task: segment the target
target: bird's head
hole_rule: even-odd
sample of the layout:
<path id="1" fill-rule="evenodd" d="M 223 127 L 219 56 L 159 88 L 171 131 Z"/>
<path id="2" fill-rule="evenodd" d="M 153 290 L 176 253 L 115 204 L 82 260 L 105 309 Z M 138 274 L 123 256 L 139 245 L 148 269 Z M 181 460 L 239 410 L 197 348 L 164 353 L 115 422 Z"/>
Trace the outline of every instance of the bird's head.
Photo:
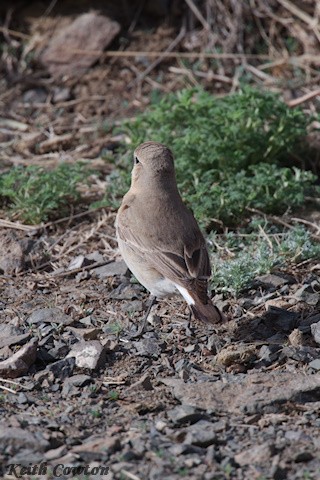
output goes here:
<path id="1" fill-rule="evenodd" d="M 170 149 L 164 145 L 160 143 L 149 141 L 138 146 L 134 152 L 134 164 L 132 172 L 132 181 L 135 182 L 143 178 L 149 181 L 155 180 L 170 179 L 170 178 L 175 179 L 174 170 L 174 164 L 173 155 Z"/>

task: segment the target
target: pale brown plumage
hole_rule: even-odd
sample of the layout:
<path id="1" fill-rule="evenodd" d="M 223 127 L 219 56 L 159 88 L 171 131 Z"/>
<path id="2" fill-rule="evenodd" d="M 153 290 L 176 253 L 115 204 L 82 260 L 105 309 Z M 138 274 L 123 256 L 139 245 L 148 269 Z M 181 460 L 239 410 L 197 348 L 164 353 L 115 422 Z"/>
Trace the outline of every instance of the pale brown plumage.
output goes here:
<path id="1" fill-rule="evenodd" d="M 208 280 L 211 274 L 209 259 L 205 241 L 196 221 L 193 215 L 182 202 L 176 183 L 173 157 L 171 151 L 164 145 L 154 142 L 145 142 L 134 151 L 135 164 L 132 173 L 132 181 L 130 189 L 124 197 L 117 215 L 116 224 L 117 235 L 120 251 L 129 268 L 139 281 L 143 285 L 156 297 L 163 297 L 179 291 L 187 301 L 196 318 L 209 323 L 216 323 L 224 318 L 222 313 L 212 304 L 207 292 Z"/>

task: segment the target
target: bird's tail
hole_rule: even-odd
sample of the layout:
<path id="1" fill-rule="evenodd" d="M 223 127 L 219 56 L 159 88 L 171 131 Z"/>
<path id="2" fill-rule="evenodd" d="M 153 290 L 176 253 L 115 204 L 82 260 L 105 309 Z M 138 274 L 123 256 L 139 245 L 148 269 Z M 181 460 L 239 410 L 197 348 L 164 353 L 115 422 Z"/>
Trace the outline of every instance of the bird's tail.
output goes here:
<path id="1" fill-rule="evenodd" d="M 225 315 L 213 304 L 209 298 L 207 298 L 207 304 L 202 303 L 199 299 L 195 299 L 195 303 L 190 305 L 190 307 L 195 318 L 202 321 L 206 323 L 215 324 L 223 322 L 227 320 Z"/>

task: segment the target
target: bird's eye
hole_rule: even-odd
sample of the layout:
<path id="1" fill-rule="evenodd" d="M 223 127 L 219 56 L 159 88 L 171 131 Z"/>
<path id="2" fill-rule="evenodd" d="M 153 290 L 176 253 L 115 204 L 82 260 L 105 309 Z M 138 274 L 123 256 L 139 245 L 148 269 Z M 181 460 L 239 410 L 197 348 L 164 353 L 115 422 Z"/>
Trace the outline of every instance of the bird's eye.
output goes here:
<path id="1" fill-rule="evenodd" d="M 137 156 L 134 156 L 134 164 L 136 165 L 140 163 L 139 158 L 138 160 Z"/>

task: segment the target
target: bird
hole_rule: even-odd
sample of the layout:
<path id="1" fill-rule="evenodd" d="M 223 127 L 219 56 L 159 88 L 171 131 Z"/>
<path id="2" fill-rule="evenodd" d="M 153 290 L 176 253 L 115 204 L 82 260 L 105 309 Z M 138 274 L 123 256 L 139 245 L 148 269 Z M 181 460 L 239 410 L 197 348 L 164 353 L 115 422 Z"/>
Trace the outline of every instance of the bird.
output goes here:
<path id="1" fill-rule="evenodd" d="M 135 148 L 130 190 L 124 196 L 117 213 L 115 225 L 119 250 L 127 266 L 139 282 L 150 292 L 152 300 L 158 300 L 180 293 L 187 303 L 193 315 L 196 319 L 209 324 L 215 324 L 223 321 L 227 318 L 212 302 L 208 294 L 208 282 L 211 275 L 211 269 L 206 242 L 193 214 L 183 202 L 177 186 L 173 155 L 170 149 L 162 143 L 148 141 Z"/>

